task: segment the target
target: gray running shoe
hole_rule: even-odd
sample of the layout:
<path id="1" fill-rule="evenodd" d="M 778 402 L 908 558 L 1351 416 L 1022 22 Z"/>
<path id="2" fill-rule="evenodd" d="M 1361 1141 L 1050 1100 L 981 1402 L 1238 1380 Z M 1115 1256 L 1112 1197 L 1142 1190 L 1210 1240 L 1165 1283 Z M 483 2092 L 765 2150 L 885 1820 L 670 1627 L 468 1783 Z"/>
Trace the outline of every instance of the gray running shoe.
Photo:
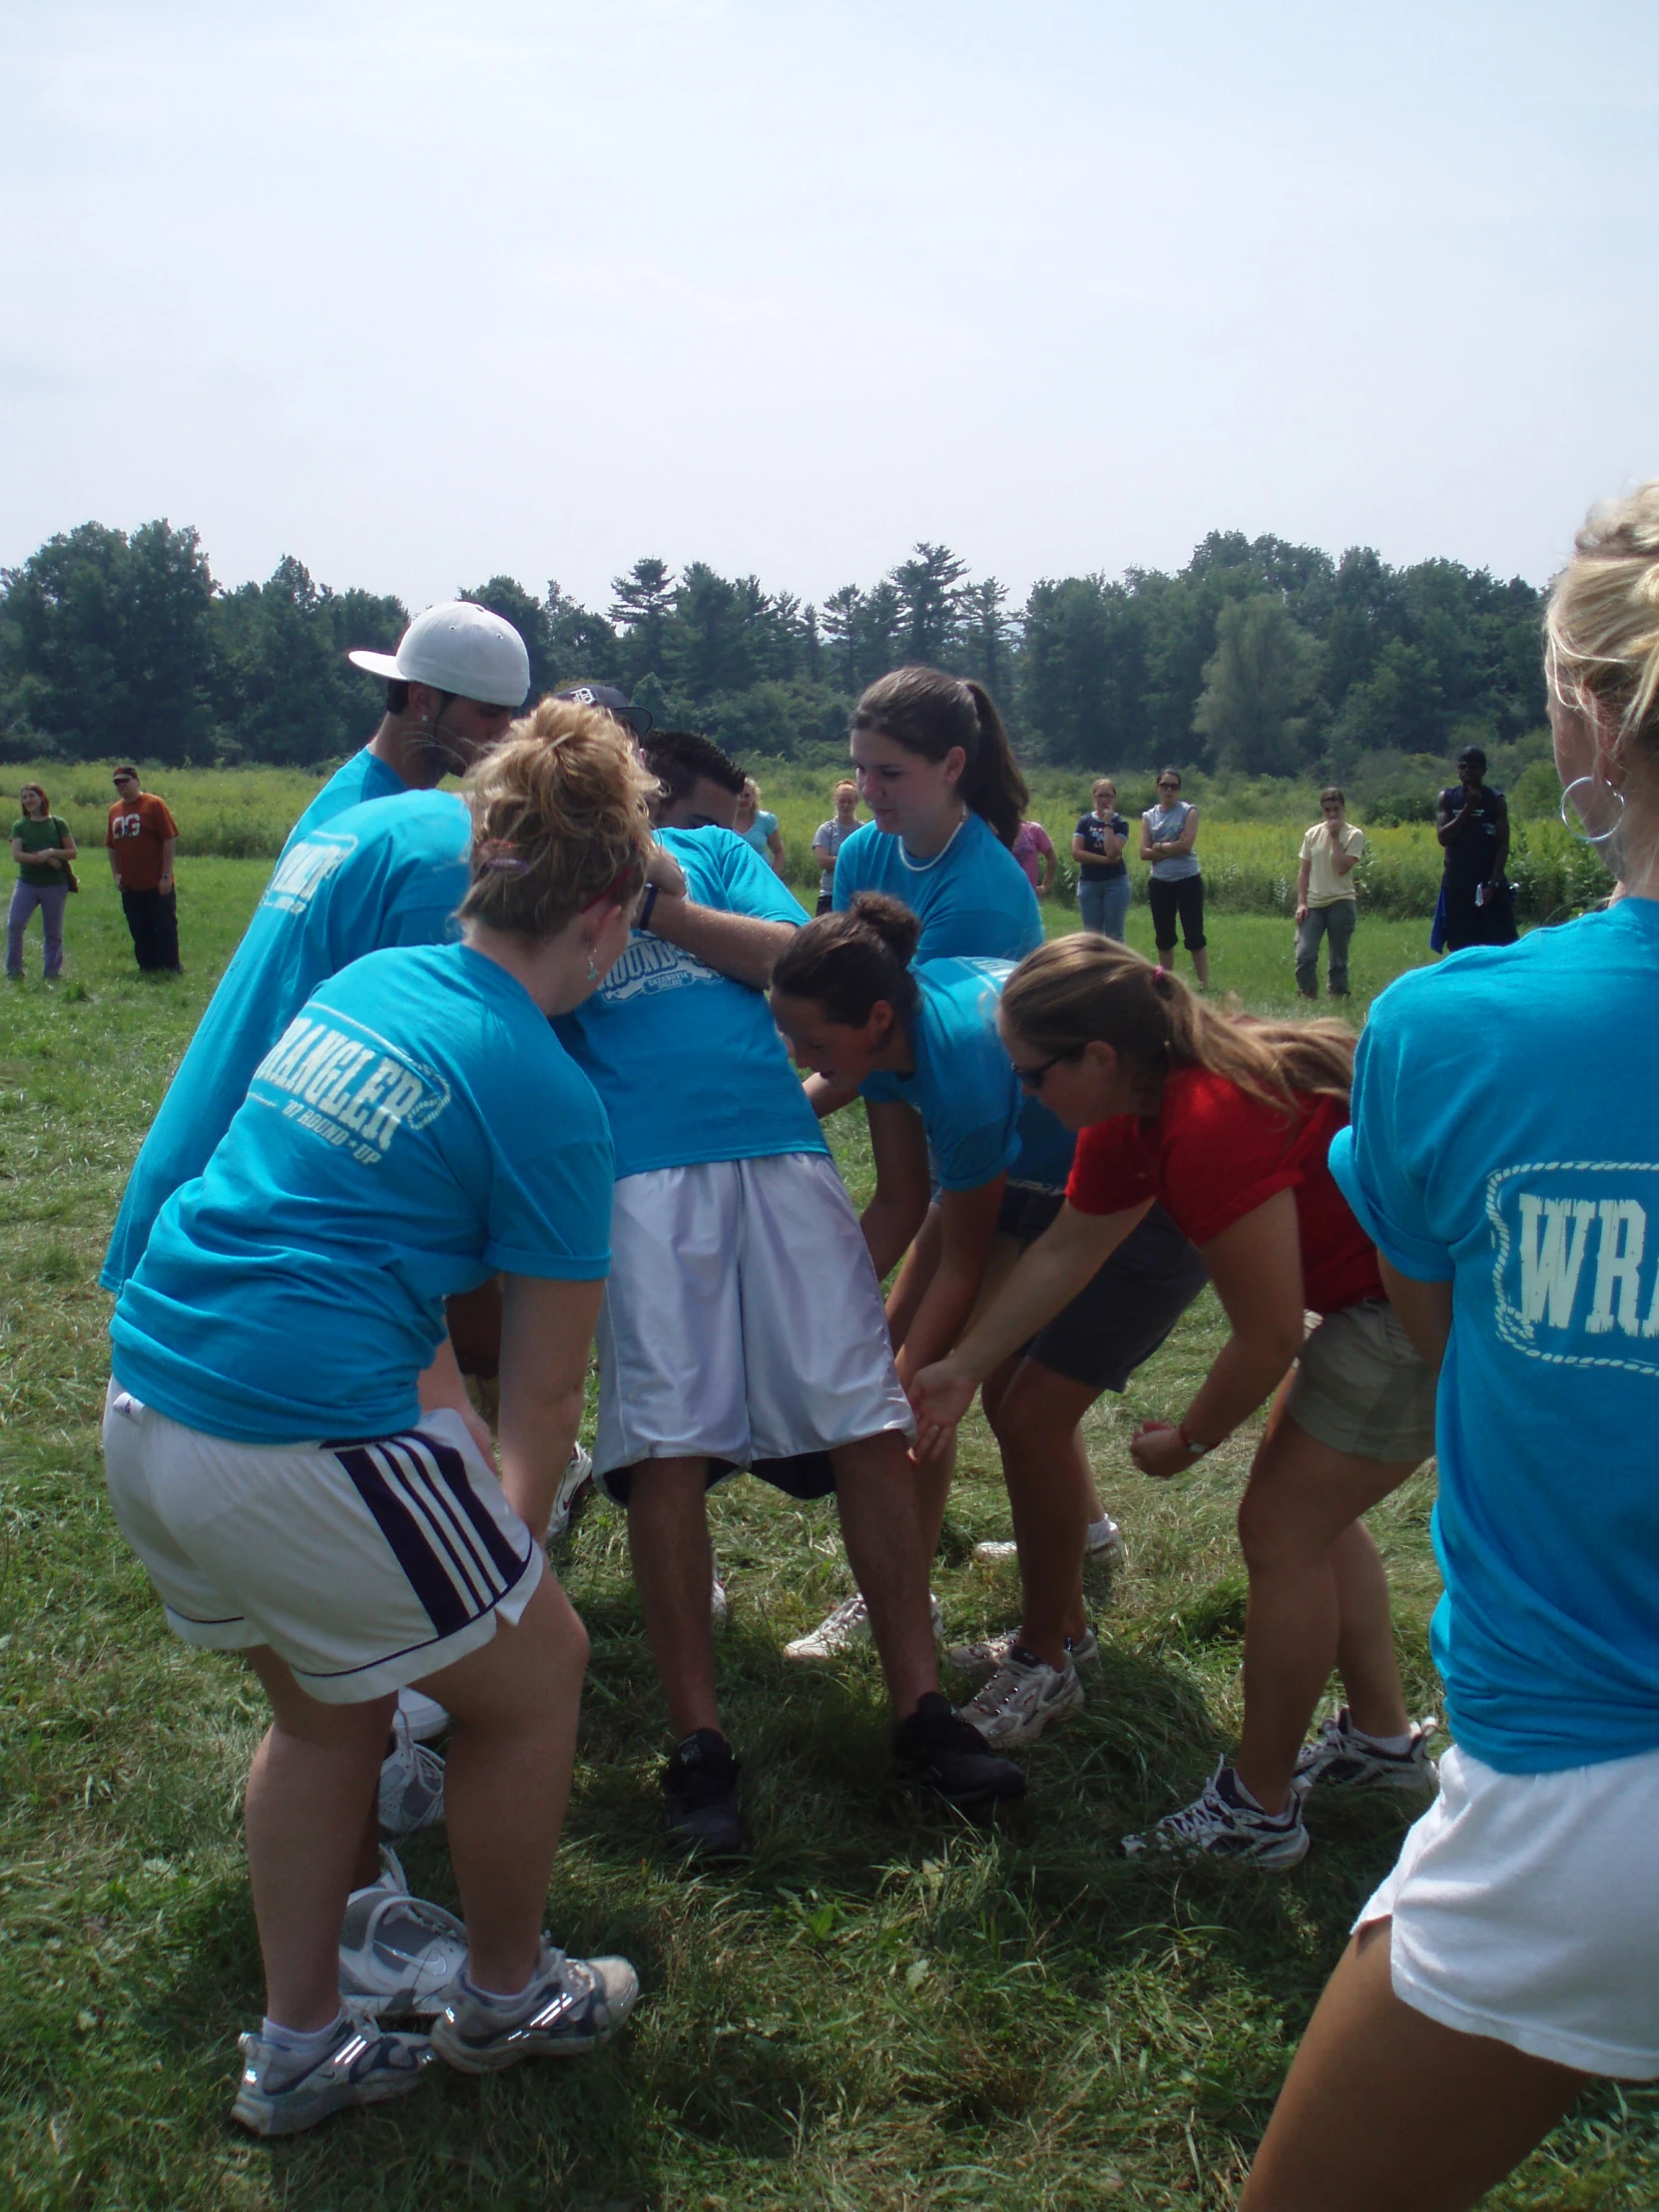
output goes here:
<path id="1" fill-rule="evenodd" d="M 1356 1733 L 1346 1706 L 1324 1722 L 1316 1738 L 1304 1746 L 1298 1758 L 1294 1787 L 1304 1792 L 1316 1787 L 1362 1792 L 1389 1789 L 1428 1794 L 1438 1789 L 1438 1768 L 1426 1747 L 1440 1724 L 1433 1714 L 1411 1725 L 1409 1748 L 1399 1753 L 1387 1751 Z"/>
<path id="2" fill-rule="evenodd" d="M 544 1937 L 540 1964 L 526 1991 L 507 2003 L 485 2000 L 462 1978 L 430 2032 L 433 2050 L 450 2066 L 471 2075 L 500 2070 L 531 2058 L 576 2055 L 610 2041 L 625 2024 L 639 1996 L 639 1979 L 630 1961 L 615 1955 L 586 1960 L 569 1958 Z"/>
<path id="3" fill-rule="evenodd" d="M 392 1746 L 381 1765 L 378 1788 L 378 1822 L 381 1838 L 406 1836 L 442 1823 L 444 1763 L 441 1757 L 425 1745 L 415 1741 L 403 1711 L 396 1710 L 392 1722 Z"/>
<path id="4" fill-rule="evenodd" d="M 319 2058 L 305 2059 L 266 2043 L 259 2034 L 247 2033 L 239 2038 L 245 2065 L 232 2116 L 252 2133 L 264 2137 L 296 2133 L 312 2127 L 337 2110 L 381 2102 L 417 2089 L 432 2055 L 426 2036 L 382 2031 L 374 2022 L 347 2013 L 330 2045 Z"/>
<path id="5" fill-rule="evenodd" d="M 872 1637 L 866 1603 L 862 1595 L 855 1591 L 840 1603 L 813 1630 L 784 1646 L 784 1656 L 792 1661 L 815 1662 L 835 1658 Z M 929 1592 L 930 1619 L 935 1638 L 943 1632 L 942 1616 L 936 1596 Z"/>
<path id="6" fill-rule="evenodd" d="M 950 1647 L 947 1654 L 951 1663 L 971 1681 L 987 1681 L 1006 1664 L 1019 1643 L 1019 1630 L 1014 1629 L 992 1638 Z M 1081 1635 L 1067 1642 L 1068 1654 L 1074 1665 L 1095 1662 L 1099 1656 L 1099 1646 L 1093 1630 L 1085 1628 Z"/>
<path id="7" fill-rule="evenodd" d="M 467 1960 L 465 1926 L 446 1910 L 411 1895 L 395 1854 L 382 1850 L 382 1874 L 375 1884 L 352 1893 L 347 1903 L 339 1943 L 341 1997 L 351 2009 L 366 2014 L 433 2014 L 441 2010 Z"/>
<path id="8" fill-rule="evenodd" d="M 1075 1665 L 1069 1655 L 1060 1670 L 1048 1665 L 1032 1653 L 1017 1645 L 972 1700 L 957 1709 L 961 1718 L 978 1731 L 988 1745 L 1001 1749 L 1037 1742 L 1046 1727 L 1086 1702 Z"/>
<path id="9" fill-rule="evenodd" d="M 1275 1817 L 1245 1805 L 1239 1795 L 1234 1771 L 1223 1759 L 1199 1800 L 1161 1819 L 1150 1832 L 1123 1837 L 1120 1848 L 1125 1856 L 1135 1858 L 1157 1854 L 1206 1856 L 1276 1872 L 1292 1869 L 1306 1857 L 1311 1841 L 1303 1821 L 1301 1796 L 1293 1791 L 1287 1812 Z"/>
<path id="10" fill-rule="evenodd" d="M 565 1535 L 571 1526 L 574 1500 L 583 1487 L 592 1478 L 593 1460 L 591 1453 L 579 1442 L 574 1446 L 557 1488 L 547 1531 L 547 1541 L 551 1542 Z"/>

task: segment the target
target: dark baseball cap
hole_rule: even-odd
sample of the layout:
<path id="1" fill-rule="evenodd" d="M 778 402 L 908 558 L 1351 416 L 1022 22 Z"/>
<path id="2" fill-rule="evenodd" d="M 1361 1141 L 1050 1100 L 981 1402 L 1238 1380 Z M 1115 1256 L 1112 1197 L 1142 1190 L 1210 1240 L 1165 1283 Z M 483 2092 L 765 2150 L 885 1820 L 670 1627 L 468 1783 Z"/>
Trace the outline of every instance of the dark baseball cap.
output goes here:
<path id="1" fill-rule="evenodd" d="M 643 738 L 652 727 L 654 718 L 649 711 L 636 709 L 621 690 L 610 685 L 585 683 L 558 691 L 554 696 L 559 700 L 597 707 L 628 726 L 637 737 Z"/>

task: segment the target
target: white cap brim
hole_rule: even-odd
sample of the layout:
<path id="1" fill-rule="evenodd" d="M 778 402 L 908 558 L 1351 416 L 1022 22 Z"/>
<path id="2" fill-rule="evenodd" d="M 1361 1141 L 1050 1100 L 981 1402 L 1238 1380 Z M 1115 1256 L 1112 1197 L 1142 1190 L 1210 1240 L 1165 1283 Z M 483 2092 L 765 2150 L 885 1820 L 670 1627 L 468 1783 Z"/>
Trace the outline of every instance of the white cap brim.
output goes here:
<path id="1" fill-rule="evenodd" d="M 360 649 L 348 651 L 347 659 L 354 666 L 372 675 L 391 680 L 402 680 L 395 656 L 389 654 Z"/>

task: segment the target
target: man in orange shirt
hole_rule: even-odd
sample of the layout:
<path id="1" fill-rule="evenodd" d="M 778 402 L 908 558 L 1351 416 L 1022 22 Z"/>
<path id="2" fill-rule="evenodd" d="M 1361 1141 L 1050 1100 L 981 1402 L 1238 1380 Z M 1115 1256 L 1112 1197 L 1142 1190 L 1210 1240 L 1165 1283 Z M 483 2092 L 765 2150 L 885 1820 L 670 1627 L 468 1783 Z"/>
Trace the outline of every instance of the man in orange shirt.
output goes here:
<path id="1" fill-rule="evenodd" d="M 136 767 L 124 763 L 113 772 L 118 798 L 110 810 L 106 840 L 112 872 L 120 893 L 140 970 L 180 971 L 174 869 L 178 828 L 163 800 L 143 792 Z"/>

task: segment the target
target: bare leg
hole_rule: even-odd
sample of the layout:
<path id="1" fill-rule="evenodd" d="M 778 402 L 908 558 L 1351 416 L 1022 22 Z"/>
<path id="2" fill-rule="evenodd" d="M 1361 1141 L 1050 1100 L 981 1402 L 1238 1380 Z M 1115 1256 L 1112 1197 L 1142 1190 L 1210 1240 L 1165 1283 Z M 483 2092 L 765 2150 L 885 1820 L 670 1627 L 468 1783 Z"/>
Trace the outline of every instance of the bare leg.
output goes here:
<path id="1" fill-rule="evenodd" d="M 1466 2212 L 1537 2144 L 1574 2103 L 1588 2077 L 1518 2051 L 1495 2039 L 1450 2029 L 1403 2003 L 1392 1991 L 1389 1974 L 1389 1923 L 1377 1923 L 1352 1939 L 1321 1999 L 1280 2096 L 1239 2205 L 1244 2212 Z"/>
<path id="2" fill-rule="evenodd" d="M 1403 1733 L 1407 1725 L 1394 1657 L 1385 1582 L 1375 1546 L 1347 1536 L 1352 1523 L 1405 1479 L 1417 1462 L 1387 1464 L 1341 1453 L 1309 1436 L 1293 1419 L 1279 1411 L 1259 1448 L 1239 1514 L 1240 1537 L 1250 1578 L 1244 1660 L 1245 1714 L 1237 1771 L 1246 1788 L 1270 1815 L 1282 1812 L 1289 1802 L 1296 1757 L 1332 1671 L 1347 1627 L 1349 1651 L 1374 1734 Z M 1361 1597 L 1355 1619 L 1344 1624 L 1334 1549 L 1345 1536 L 1344 1573 Z"/>
<path id="3" fill-rule="evenodd" d="M 1364 1733 L 1384 1738 L 1400 1734 L 1409 1728 L 1394 1652 L 1390 1602 L 1385 1570 L 1376 1544 L 1364 1522 L 1356 1520 L 1330 1548 L 1339 1606 L 1339 1631 L 1336 1662 L 1354 1725 Z"/>
<path id="4" fill-rule="evenodd" d="M 296 2032 L 319 2029 L 334 2020 L 340 2010 L 338 1942 L 362 1829 L 363 1805 L 373 1791 L 395 1700 L 389 1696 L 354 1705 L 326 1705 L 306 1695 L 284 1662 L 267 1646 L 247 1654 L 271 1698 L 275 1718 L 253 1761 L 247 1790 L 245 1828 L 250 1880 L 267 1980 L 267 2015 Z"/>
<path id="5" fill-rule="evenodd" d="M 1196 978 L 1201 988 L 1208 988 L 1209 980 L 1209 967 L 1208 948 L 1204 947 L 1191 953 Z"/>
<path id="6" fill-rule="evenodd" d="M 921 1697 L 938 1689 L 937 1659 L 929 1612 L 928 1577 L 931 1549 L 925 1546 L 913 1470 L 903 1435 L 889 1431 L 836 1448 L 830 1455 L 836 1479 L 836 1500 L 843 1540 L 858 1590 L 863 1594 L 895 1717 L 907 1718 Z M 707 1629 L 707 1590 L 703 1612 Z"/>
<path id="7" fill-rule="evenodd" d="M 986 1414 L 1000 1447 L 1020 1566 L 1023 1600 L 1020 1642 L 1052 1667 L 1064 1665 L 1066 1637 L 1080 1635 L 1085 1627 L 1082 1575 L 1091 1481 L 1078 1423 L 1099 1392 L 1025 1358 L 1005 1377 L 988 1378 L 984 1392 Z"/>
<path id="8" fill-rule="evenodd" d="M 955 1439 L 953 1435 L 938 1459 L 918 1464 L 907 1459 L 906 1464 L 917 1502 L 918 1525 L 924 1556 L 929 1568 L 937 1553 L 950 1489 L 954 1476 L 957 1455 Z"/>
<path id="9" fill-rule="evenodd" d="M 445 1793 L 446 1826 L 468 1934 L 470 1972 L 476 1986 L 506 1995 L 526 1987 L 539 1961 L 543 1915 L 571 1780 L 581 1689 L 588 1656 L 587 1632 L 550 1572 L 539 1584 L 517 1625 L 499 1623 L 492 1641 L 421 1684 L 453 1714 L 456 1725 L 446 1758 Z"/>
<path id="10" fill-rule="evenodd" d="M 707 1460 L 701 1457 L 658 1458 L 632 1467 L 628 1519 L 631 1560 L 645 1624 L 676 1742 L 700 1729 L 720 1729 L 710 1598 L 714 1570 L 706 1507 Z"/>

